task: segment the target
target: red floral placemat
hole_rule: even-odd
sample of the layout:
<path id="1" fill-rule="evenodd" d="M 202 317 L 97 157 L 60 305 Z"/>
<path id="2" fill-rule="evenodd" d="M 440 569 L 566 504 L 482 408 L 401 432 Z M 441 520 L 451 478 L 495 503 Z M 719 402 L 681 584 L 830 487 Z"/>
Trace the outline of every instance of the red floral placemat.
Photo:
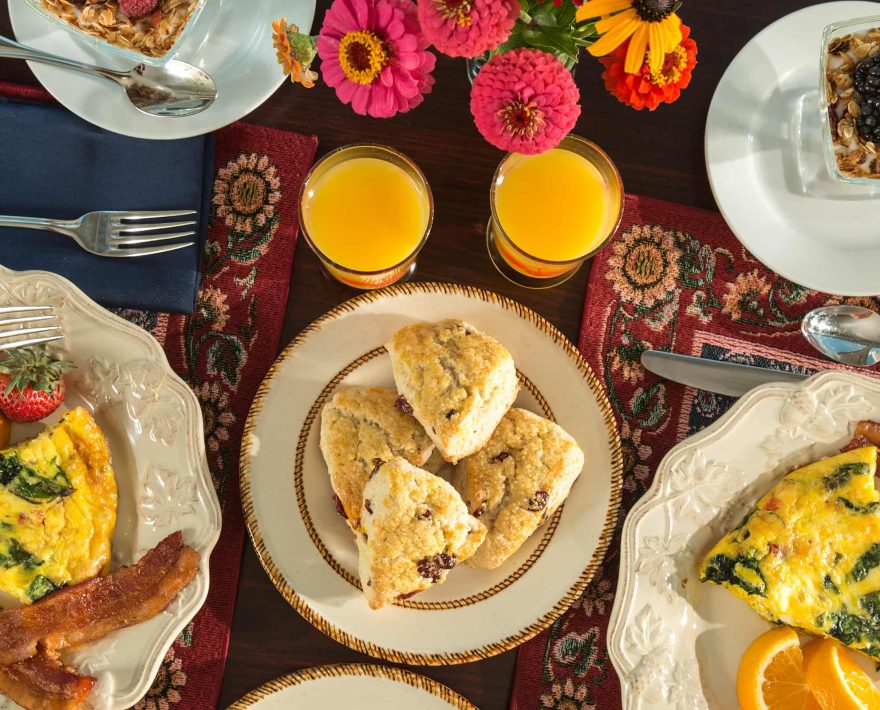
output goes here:
<path id="1" fill-rule="evenodd" d="M 549 629 L 519 649 L 511 706 L 514 710 L 595 708 L 606 710 L 621 707 L 619 680 L 606 652 L 606 633 L 618 578 L 619 531 L 628 510 L 648 488 L 657 465 L 672 446 L 714 421 L 732 405 L 734 399 L 669 383 L 644 370 L 638 360 L 643 349 L 656 349 L 806 373 L 835 366 L 819 358 L 799 333 L 800 321 L 807 311 L 822 304 L 847 302 L 879 309 L 878 299 L 833 297 L 798 286 L 769 271 L 744 249 L 717 213 L 631 195 L 626 198 L 624 217 L 618 235 L 595 259 L 589 281 L 579 343 L 580 350 L 604 385 L 619 423 L 624 455 L 623 503 L 618 528 L 603 565 L 581 599 Z"/>
<path id="2" fill-rule="evenodd" d="M 194 389 L 202 408 L 209 465 L 223 512 L 223 529 L 210 563 L 211 585 L 206 605 L 168 651 L 154 685 L 136 708 L 147 710 L 200 710 L 216 706 L 224 670 L 239 575 L 244 532 L 238 480 L 239 451 L 243 427 L 254 394 L 276 356 L 287 299 L 298 226 L 297 198 L 300 186 L 314 158 L 317 138 L 237 122 L 217 133 L 211 221 L 207 236 L 197 307 L 192 316 L 124 310 L 117 313 L 149 330 L 161 343 L 174 370 Z M 48 96 L 38 89 L 0 83 L 0 94 L 45 101 Z"/>

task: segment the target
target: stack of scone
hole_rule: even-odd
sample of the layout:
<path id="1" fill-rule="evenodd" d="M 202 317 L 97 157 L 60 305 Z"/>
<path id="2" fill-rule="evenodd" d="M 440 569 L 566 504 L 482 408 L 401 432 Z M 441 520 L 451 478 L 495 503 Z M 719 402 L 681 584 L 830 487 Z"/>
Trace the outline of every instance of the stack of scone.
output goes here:
<path id="1" fill-rule="evenodd" d="M 359 572 L 365 596 L 372 609 L 407 598 L 442 581 L 459 562 L 490 569 L 500 566 L 562 504 L 584 464 L 584 455 L 572 437 L 553 422 L 513 406 L 519 387 L 512 355 L 495 340 L 464 321 L 448 320 L 407 326 L 397 331 L 387 344 L 397 391 L 377 388 L 355 387 L 338 390 L 322 412 L 320 447 L 327 464 L 337 509 L 355 533 L 360 556 Z M 445 461 L 456 465 L 452 486 L 436 473 Z"/>

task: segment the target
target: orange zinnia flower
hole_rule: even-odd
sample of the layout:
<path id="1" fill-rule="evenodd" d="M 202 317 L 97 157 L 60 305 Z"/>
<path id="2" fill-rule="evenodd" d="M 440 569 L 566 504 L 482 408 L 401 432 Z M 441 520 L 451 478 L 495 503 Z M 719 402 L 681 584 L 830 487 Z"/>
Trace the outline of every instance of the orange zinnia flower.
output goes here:
<path id="1" fill-rule="evenodd" d="M 682 41 L 662 57 L 659 70 L 653 71 L 649 60 L 651 52 L 644 56 L 642 65 L 637 72 L 631 73 L 626 71 L 626 58 L 629 48 L 626 44 L 621 45 L 608 56 L 599 59 L 606 68 L 602 75 L 606 89 L 620 101 L 636 109 L 647 108 L 652 111 L 661 103 L 671 103 L 678 99 L 682 90 L 688 86 L 696 63 L 697 47 L 696 42 L 690 38 L 690 28 L 681 23 Z"/>
<path id="2" fill-rule="evenodd" d="M 290 34 L 298 35 L 299 31 L 297 25 L 288 25 L 285 18 L 273 21 L 273 44 L 277 53 L 277 60 L 283 68 L 285 75 L 290 76 L 292 82 L 301 84 L 307 88 L 312 88 L 318 77 L 317 73 L 313 71 L 298 58 L 291 45 Z"/>

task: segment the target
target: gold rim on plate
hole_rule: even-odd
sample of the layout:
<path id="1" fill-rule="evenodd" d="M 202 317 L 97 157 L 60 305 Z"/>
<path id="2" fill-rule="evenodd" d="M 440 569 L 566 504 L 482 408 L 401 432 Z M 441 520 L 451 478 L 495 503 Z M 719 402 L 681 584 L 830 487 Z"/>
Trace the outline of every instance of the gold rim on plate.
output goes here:
<path id="1" fill-rule="evenodd" d="M 283 350 L 264 378 L 254 399 L 244 428 L 240 459 L 240 487 L 243 510 L 249 534 L 262 566 L 279 592 L 312 625 L 335 640 L 357 651 L 389 661 L 414 665 L 446 665 L 466 663 L 488 658 L 515 648 L 547 628 L 579 598 L 592 579 L 605 556 L 619 516 L 622 491 L 622 451 L 615 418 L 605 392 L 592 370 L 572 343 L 552 324 L 534 311 L 513 300 L 490 291 L 470 286 L 433 282 L 414 282 L 394 285 L 359 295 L 335 307 L 304 328 Z M 611 495 L 604 525 L 592 558 L 575 582 L 550 611 L 515 634 L 469 651 L 424 654 L 404 652 L 382 647 L 343 631 L 315 612 L 286 580 L 271 557 L 260 532 L 251 495 L 250 466 L 252 433 L 266 396 L 280 367 L 308 337 L 326 323 L 358 310 L 361 305 L 392 296 L 426 294 L 461 295 L 501 307 L 512 312 L 538 328 L 563 350 L 576 365 L 599 405 L 605 423 L 611 455 Z"/>
<path id="2" fill-rule="evenodd" d="M 399 668 L 368 664 L 336 664 L 304 669 L 267 682 L 228 706 L 227 710 L 244 710 L 264 699 L 293 686 L 316 680 L 336 677 L 367 676 L 400 682 L 425 691 L 443 700 L 459 710 L 479 710 L 476 706 L 448 687 L 430 678 Z"/>

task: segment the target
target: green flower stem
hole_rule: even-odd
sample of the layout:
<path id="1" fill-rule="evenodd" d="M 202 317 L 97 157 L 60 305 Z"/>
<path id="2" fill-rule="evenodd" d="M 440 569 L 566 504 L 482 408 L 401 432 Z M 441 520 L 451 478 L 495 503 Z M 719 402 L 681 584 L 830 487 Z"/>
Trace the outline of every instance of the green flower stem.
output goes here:
<path id="1" fill-rule="evenodd" d="M 533 19 L 525 10 L 521 10 L 518 19 L 522 22 L 527 25 L 531 23 Z"/>

